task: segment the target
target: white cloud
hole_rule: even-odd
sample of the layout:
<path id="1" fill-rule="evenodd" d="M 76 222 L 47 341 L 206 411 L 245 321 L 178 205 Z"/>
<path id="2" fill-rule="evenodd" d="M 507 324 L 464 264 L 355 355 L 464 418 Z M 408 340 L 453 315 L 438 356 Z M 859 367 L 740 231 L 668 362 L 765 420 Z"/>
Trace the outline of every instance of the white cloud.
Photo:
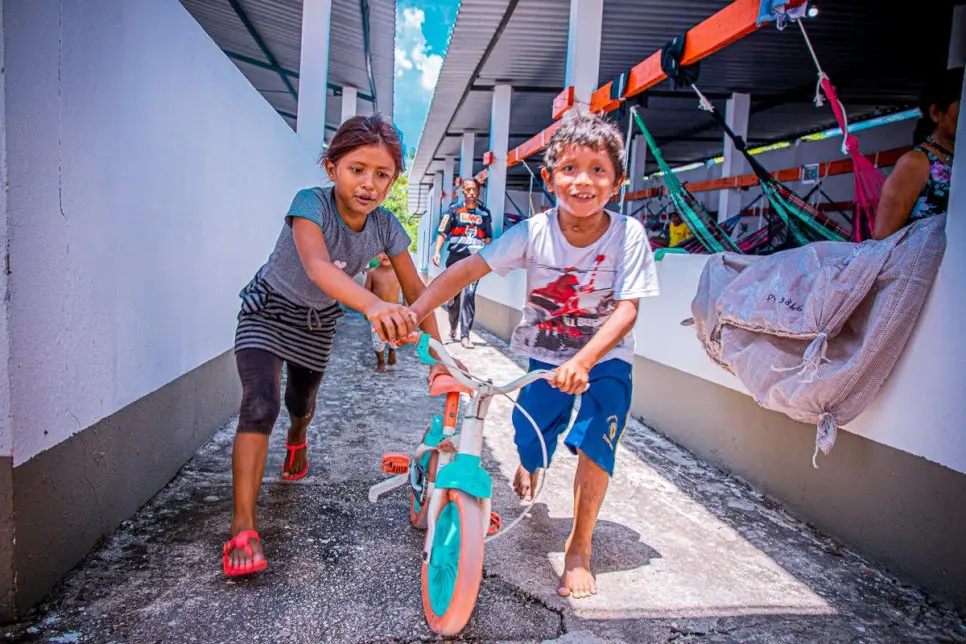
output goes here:
<path id="1" fill-rule="evenodd" d="M 396 75 L 401 77 L 405 71 L 413 69 L 413 63 L 402 49 L 395 47 L 395 61 Z"/>
<path id="2" fill-rule="evenodd" d="M 404 76 L 406 72 L 414 71 L 419 73 L 419 83 L 421 88 L 428 93 L 432 92 L 437 82 L 443 61 L 443 57 L 437 54 L 427 54 L 426 47 L 426 39 L 422 29 L 425 18 L 425 14 L 423 10 L 417 7 L 407 7 L 402 10 L 402 20 L 398 27 L 397 42 L 395 53 L 396 75 L 400 77 Z"/>

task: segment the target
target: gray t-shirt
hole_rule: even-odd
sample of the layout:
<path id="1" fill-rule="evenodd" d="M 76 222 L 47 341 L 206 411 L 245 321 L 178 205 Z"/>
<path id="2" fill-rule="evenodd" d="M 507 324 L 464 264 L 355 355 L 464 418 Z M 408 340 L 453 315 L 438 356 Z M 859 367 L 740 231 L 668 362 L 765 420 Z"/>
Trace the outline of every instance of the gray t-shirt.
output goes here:
<path id="1" fill-rule="evenodd" d="M 316 187 L 299 191 L 293 200 L 275 247 L 268 260 L 257 273 L 281 296 L 300 306 L 323 309 L 335 303 L 334 299 L 326 294 L 309 279 L 299 257 L 291 225 L 293 216 L 312 220 L 321 228 L 332 263 L 351 277 L 359 274 L 378 253 L 385 252 L 390 258 L 408 251 L 411 241 L 398 219 L 389 211 L 380 207 L 369 213 L 362 231 L 356 232 L 350 229 L 338 214 L 332 186 L 324 188 Z"/>

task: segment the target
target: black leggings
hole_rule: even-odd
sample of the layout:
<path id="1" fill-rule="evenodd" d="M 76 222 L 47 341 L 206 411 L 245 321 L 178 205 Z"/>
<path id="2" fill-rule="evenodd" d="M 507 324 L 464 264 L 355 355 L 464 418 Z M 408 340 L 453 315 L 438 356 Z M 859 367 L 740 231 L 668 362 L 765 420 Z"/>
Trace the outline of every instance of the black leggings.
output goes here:
<path id="1" fill-rule="evenodd" d="M 258 433 L 269 435 L 280 411 L 281 376 L 283 360 L 270 352 L 258 349 L 243 349 L 236 352 L 236 362 L 243 389 L 237 433 Z M 285 405 L 291 416 L 298 418 L 310 417 L 314 414 L 317 394 L 323 376 L 322 372 L 315 371 L 287 362 L 287 383 L 285 393 Z"/>

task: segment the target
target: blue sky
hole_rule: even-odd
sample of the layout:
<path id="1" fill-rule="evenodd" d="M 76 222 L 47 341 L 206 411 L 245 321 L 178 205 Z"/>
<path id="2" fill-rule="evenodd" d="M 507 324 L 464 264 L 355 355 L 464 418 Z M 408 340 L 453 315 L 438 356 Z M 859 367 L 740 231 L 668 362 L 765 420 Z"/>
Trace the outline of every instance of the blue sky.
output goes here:
<path id="1" fill-rule="evenodd" d="M 407 152 L 415 149 L 420 137 L 446 49 L 448 37 L 459 7 L 459 0 L 398 0 L 396 33 L 394 119 L 398 128 L 402 131 Z"/>

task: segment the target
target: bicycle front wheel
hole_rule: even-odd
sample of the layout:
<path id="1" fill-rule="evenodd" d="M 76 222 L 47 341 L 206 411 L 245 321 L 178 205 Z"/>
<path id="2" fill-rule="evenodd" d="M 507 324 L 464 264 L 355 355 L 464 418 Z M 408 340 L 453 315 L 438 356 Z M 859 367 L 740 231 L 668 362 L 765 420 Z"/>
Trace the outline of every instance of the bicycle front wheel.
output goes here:
<path id="1" fill-rule="evenodd" d="M 488 523 L 480 500 L 461 491 L 451 489 L 446 491 L 446 498 L 435 520 L 431 560 L 428 565 L 424 562 L 422 568 L 422 599 L 427 622 L 432 630 L 444 636 L 455 636 L 465 627 L 475 607 L 481 584 L 484 547 L 484 530 Z"/>

